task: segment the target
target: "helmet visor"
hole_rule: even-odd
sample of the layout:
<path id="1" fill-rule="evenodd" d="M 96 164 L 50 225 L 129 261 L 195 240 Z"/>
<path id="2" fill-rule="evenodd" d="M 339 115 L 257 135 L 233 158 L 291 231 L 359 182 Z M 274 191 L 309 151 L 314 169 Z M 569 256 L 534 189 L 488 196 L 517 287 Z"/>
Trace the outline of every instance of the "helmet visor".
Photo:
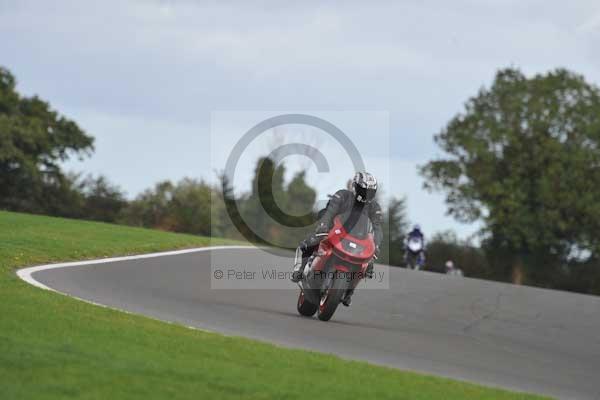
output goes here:
<path id="1" fill-rule="evenodd" d="M 366 188 L 359 185 L 356 185 L 355 189 L 356 193 L 356 198 L 358 201 L 365 202 L 371 202 L 375 197 L 376 193 L 376 189 L 372 188 Z"/>

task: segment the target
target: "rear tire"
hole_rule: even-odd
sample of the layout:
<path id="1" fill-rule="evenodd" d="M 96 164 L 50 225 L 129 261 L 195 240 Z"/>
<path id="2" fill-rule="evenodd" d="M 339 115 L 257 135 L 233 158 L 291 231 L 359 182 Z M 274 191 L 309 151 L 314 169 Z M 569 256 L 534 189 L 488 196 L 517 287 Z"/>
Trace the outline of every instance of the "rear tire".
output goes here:
<path id="1" fill-rule="evenodd" d="M 320 321 L 329 321 L 333 315 L 341 301 L 342 297 L 349 287 L 349 279 L 345 273 L 336 273 L 331 286 L 323 296 L 319 306 L 317 315 Z"/>
<path id="2" fill-rule="evenodd" d="M 307 300 L 306 299 L 304 295 L 304 291 L 301 290 L 298 298 L 297 305 L 297 310 L 300 315 L 308 317 L 311 317 L 317 312 L 318 306 L 312 303 L 311 303 Z"/>

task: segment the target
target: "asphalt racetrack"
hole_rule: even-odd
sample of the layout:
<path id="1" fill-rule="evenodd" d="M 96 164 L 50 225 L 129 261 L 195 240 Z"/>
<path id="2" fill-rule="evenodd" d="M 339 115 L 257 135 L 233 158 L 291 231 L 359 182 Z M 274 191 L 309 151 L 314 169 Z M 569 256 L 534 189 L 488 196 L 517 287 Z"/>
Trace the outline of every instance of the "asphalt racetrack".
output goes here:
<path id="1" fill-rule="evenodd" d="M 33 279 L 60 292 L 105 305 L 165 320 L 233 335 L 245 336 L 286 346 L 330 353 L 343 357 L 490 385 L 565 398 L 600 399 L 600 298 L 596 297 L 393 268 L 389 268 L 389 289 L 357 290 L 350 308 L 341 306 L 329 322 L 301 317 L 296 312 L 298 289 L 292 282 L 280 283 L 285 289 L 210 289 L 215 267 L 253 269 L 268 268 L 288 272 L 292 263 L 289 254 L 274 255 L 263 250 L 238 248 L 216 250 L 39 271 L 32 274 Z M 385 267 L 377 266 L 376 271 L 387 271 Z"/>

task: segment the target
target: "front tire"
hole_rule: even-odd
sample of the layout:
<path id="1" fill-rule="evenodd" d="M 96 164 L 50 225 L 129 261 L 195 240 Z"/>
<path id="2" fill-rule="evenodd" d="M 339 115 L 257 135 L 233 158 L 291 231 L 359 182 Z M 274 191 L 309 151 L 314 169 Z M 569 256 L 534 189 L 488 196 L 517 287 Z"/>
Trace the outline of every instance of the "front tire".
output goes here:
<path id="1" fill-rule="evenodd" d="M 317 317 L 322 321 L 329 321 L 339 305 L 344 294 L 348 290 L 349 280 L 346 273 L 336 273 L 330 288 L 328 288 L 322 296 L 318 309 Z"/>
<path id="2" fill-rule="evenodd" d="M 306 300 L 303 289 L 301 290 L 298 298 L 297 305 L 297 310 L 300 315 L 308 317 L 311 317 L 317 312 L 318 306 Z"/>

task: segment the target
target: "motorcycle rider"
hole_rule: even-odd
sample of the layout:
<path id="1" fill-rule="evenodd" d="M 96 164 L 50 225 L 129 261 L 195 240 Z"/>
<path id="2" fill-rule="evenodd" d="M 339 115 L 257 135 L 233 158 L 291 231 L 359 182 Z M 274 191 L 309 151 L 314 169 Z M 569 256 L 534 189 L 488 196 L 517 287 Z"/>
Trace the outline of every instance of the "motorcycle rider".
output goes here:
<path id="1" fill-rule="evenodd" d="M 301 262 L 297 262 L 292 273 L 292 282 L 298 282 L 302 279 L 304 267 L 323 239 L 327 237 L 329 231 L 333 225 L 333 221 L 336 216 L 350 210 L 363 213 L 367 213 L 372 224 L 376 249 L 374 258 L 377 258 L 383 236 L 382 229 L 383 217 L 381 208 L 375 199 L 377 188 L 377 181 L 373 175 L 367 172 L 357 172 L 352 181 L 351 190 L 342 189 L 336 192 L 330 199 L 317 224 L 316 230 L 300 243 L 296 252 L 301 254 Z M 346 294 L 342 302 L 345 306 L 350 306 L 353 289 Z M 367 277 L 372 278 L 373 274 L 373 261 L 371 261 L 366 272 Z"/>
<path id="2" fill-rule="evenodd" d="M 425 239 L 424 235 L 421 230 L 420 224 L 415 224 L 412 229 L 408 234 L 405 243 L 406 243 L 405 254 L 405 263 L 408 263 L 408 257 L 411 252 L 408 245 L 411 240 L 417 240 L 421 241 L 422 246 L 420 251 L 414 255 L 417 257 L 418 263 L 421 267 L 425 262 L 425 255 L 424 251 L 425 245 Z"/>
<path id="3" fill-rule="evenodd" d="M 459 268 L 457 268 L 452 260 L 448 260 L 447 262 L 446 260 L 445 266 L 446 274 L 449 275 L 459 276 L 462 277 L 463 275 L 463 271 Z"/>

